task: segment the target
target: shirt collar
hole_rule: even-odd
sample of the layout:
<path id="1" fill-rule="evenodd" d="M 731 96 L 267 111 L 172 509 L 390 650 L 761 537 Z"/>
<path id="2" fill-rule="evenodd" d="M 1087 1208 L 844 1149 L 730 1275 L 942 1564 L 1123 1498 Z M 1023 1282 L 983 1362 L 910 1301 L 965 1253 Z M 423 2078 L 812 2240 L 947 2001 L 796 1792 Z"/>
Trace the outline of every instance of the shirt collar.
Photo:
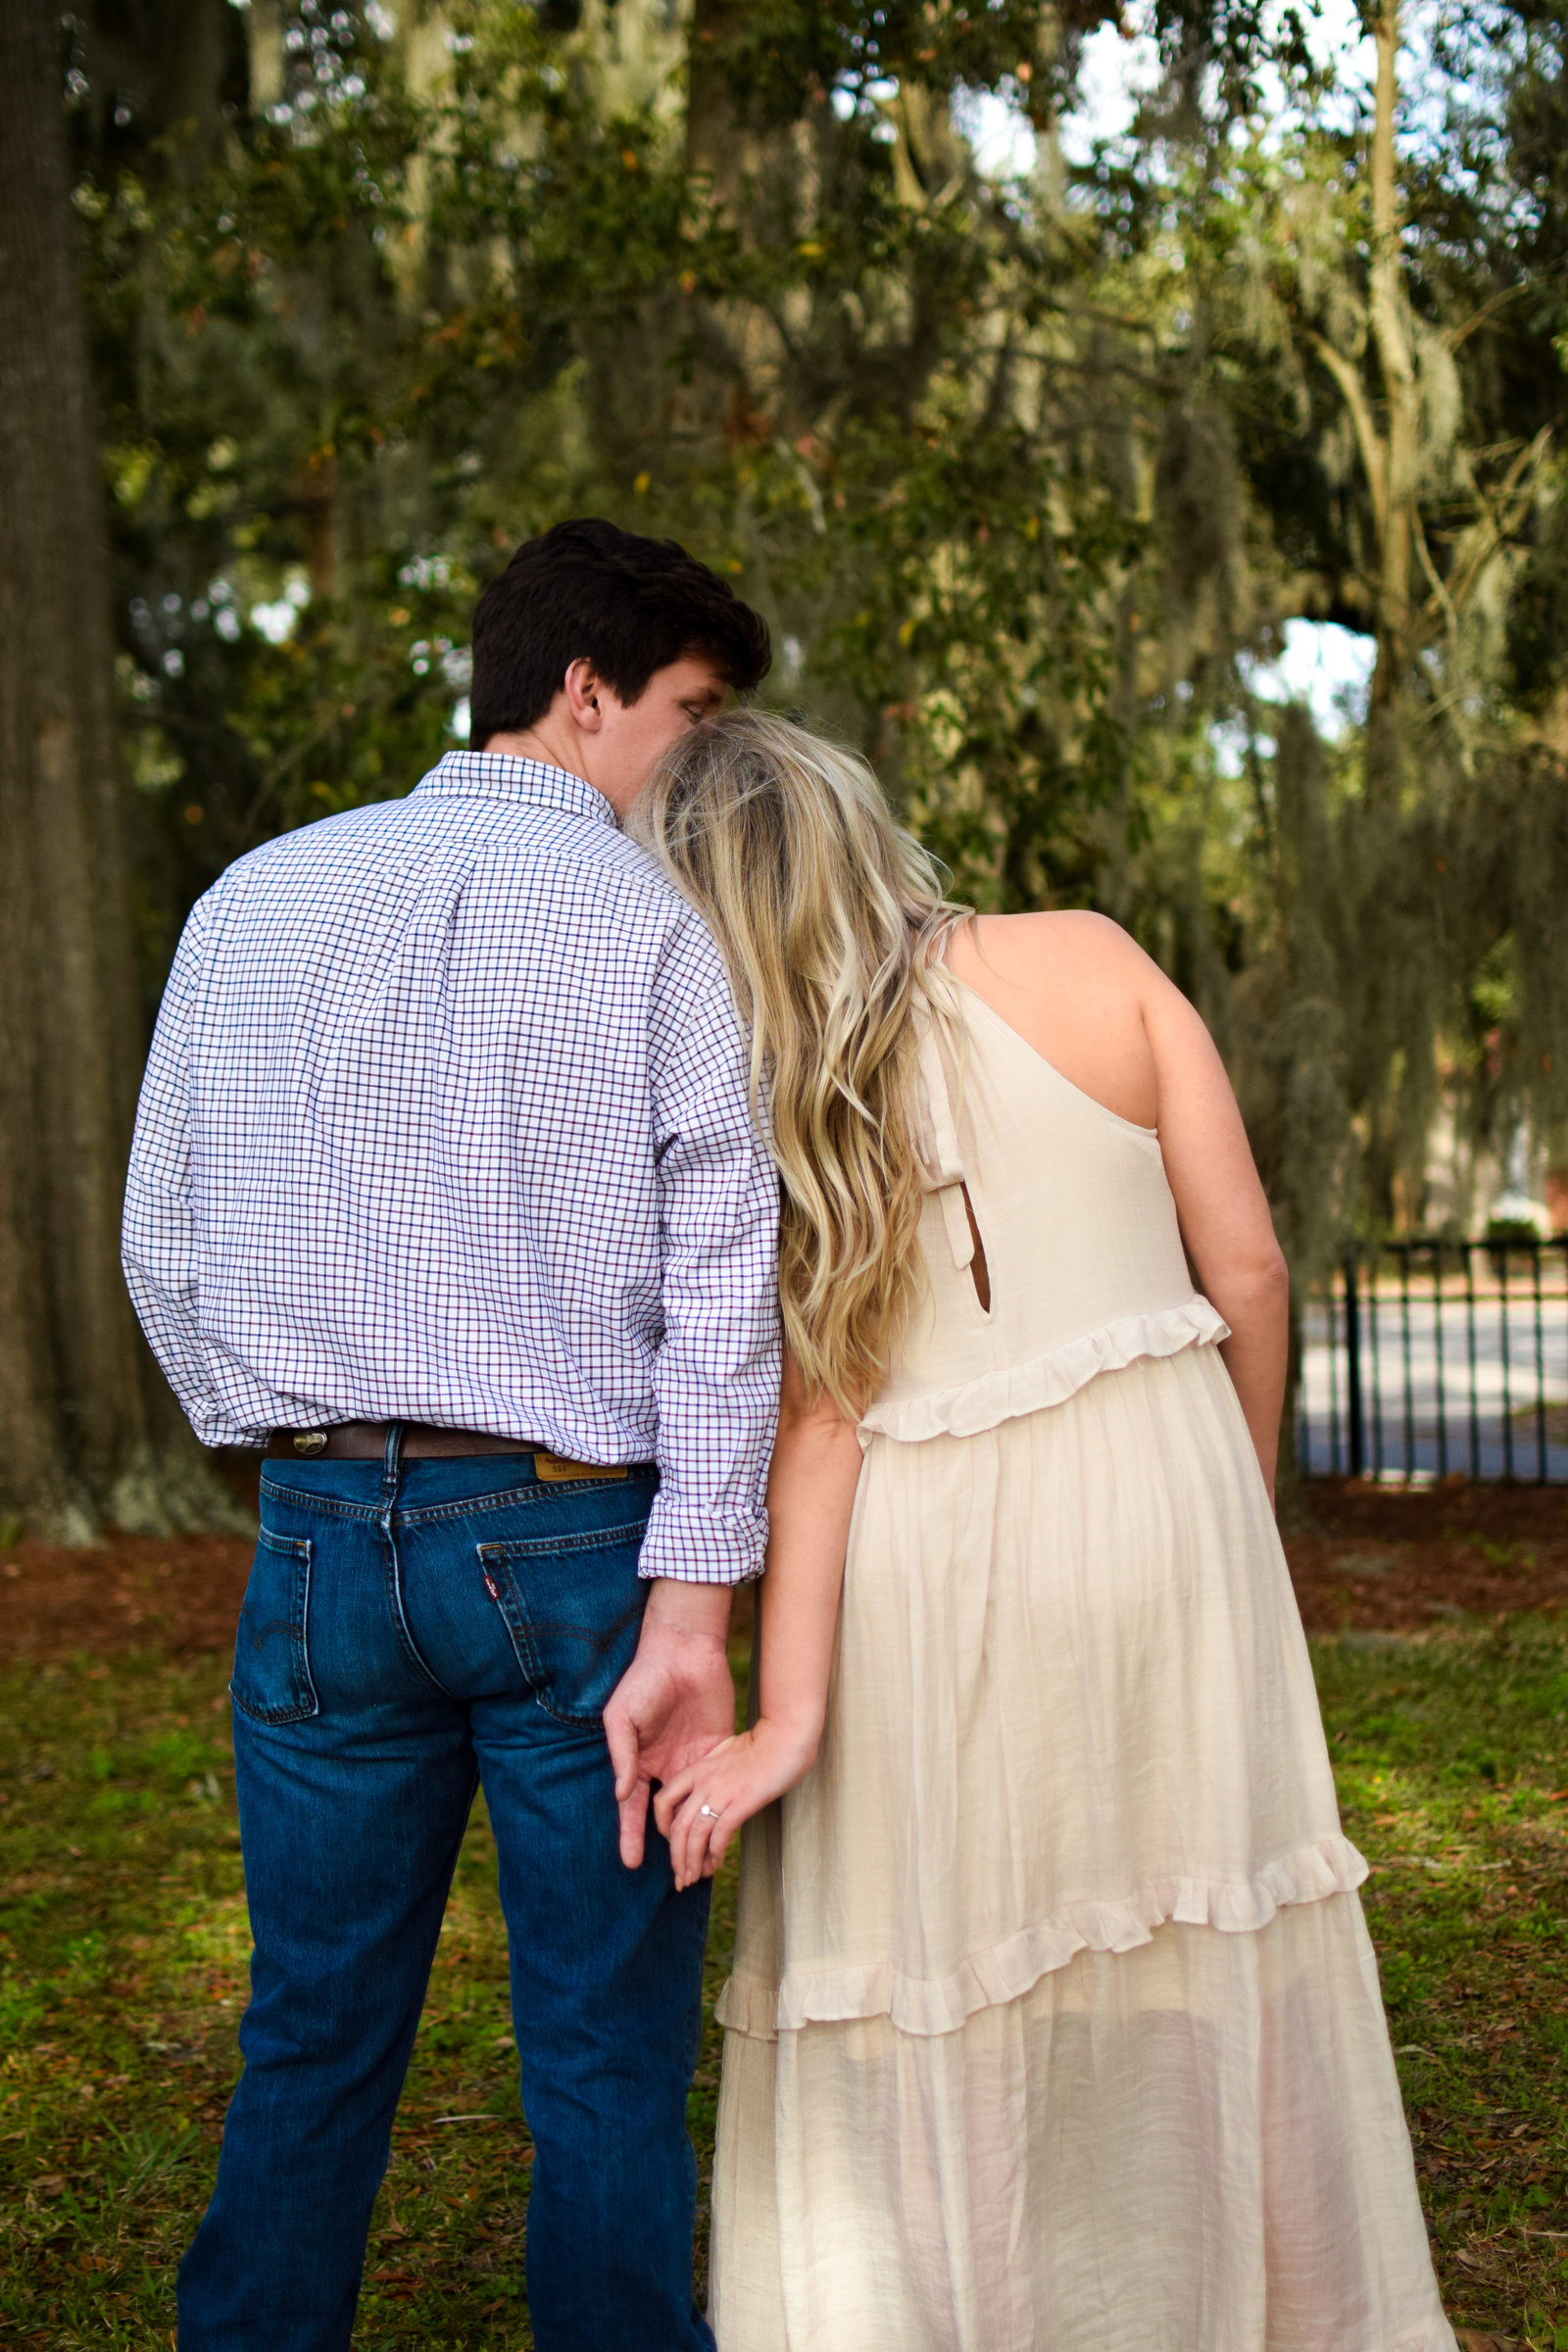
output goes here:
<path id="1" fill-rule="evenodd" d="M 446 754 L 416 789 L 417 794 L 458 797 L 477 797 L 548 805 L 614 826 L 619 822 L 609 801 L 585 779 L 546 762 L 508 754 L 485 752 L 454 751 Z"/>

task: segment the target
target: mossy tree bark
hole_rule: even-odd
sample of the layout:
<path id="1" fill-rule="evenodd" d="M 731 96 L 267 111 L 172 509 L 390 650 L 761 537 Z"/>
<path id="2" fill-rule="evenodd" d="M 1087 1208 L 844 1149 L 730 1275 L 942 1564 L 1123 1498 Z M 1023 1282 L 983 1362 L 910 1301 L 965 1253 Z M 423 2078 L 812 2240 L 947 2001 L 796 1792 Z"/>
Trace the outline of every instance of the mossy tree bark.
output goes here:
<path id="1" fill-rule="evenodd" d="M 0 12 L 0 1512 L 61 1539 L 87 1540 L 105 1514 L 144 1529 L 224 1515 L 222 1487 L 209 1472 L 142 1344 L 120 1274 L 119 1230 L 122 1180 L 141 1060 L 125 800 L 118 754 L 109 560 L 62 98 L 61 19 L 51 0 L 10 0 Z"/>

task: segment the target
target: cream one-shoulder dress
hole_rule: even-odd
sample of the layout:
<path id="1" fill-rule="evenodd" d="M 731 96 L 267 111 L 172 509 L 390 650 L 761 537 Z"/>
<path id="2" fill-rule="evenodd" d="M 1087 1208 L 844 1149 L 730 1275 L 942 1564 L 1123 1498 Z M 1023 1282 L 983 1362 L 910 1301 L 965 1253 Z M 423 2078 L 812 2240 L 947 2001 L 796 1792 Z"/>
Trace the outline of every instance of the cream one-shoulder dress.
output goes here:
<path id="1" fill-rule="evenodd" d="M 867 1414 L 825 1736 L 814 1770 L 745 1832 L 737 1949 L 718 2014 L 726 2034 L 714 2181 L 711 2314 L 721 2352 L 1454 2352 L 1436 2289 L 1375 1965 L 1356 1892 L 1366 1865 L 1342 1835 L 1307 1653 L 1265 1490 L 1216 1344 L 1226 1327 L 1193 1286 L 1155 1134 L 1116 1117 L 1066 1081 L 973 992 L 959 988 L 961 1021 L 925 1032 L 925 1292 L 887 1390 Z M 966 1183 L 990 1274 L 989 1314 L 973 1281 Z"/>

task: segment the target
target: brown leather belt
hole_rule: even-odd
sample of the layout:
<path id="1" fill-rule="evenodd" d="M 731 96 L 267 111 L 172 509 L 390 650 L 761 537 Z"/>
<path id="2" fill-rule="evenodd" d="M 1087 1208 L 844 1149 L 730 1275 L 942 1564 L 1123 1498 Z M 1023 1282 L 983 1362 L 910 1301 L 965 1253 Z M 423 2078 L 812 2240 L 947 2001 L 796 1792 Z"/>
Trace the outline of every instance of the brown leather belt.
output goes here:
<path id="1" fill-rule="evenodd" d="M 623 1479 L 652 1465 L 591 1464 L 561 1456 L 530 1442 L 495 1435 L 407 1422 L 402 1425 L 401 1456 L 411 1460 L 531 1454 L 536 1478 L 547 1483 Z M 359 1421 L 311 1429 L 271 1431 L 265 1449 L 267 1457 L 317 1460 L 381 1460 L 385 1455 L 390 1423 Z"/>

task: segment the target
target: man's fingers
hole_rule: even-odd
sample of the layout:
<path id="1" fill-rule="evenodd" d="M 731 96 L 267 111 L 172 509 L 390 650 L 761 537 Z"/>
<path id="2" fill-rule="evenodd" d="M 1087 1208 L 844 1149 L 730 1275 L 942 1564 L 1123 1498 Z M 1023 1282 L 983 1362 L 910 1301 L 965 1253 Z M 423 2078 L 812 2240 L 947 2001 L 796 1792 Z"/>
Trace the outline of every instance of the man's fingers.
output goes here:
<path id="1" fill-rule="evenodd" d="M 634 1870 L 642 1865 L 646 1844 L 646 1828 L 649 1790 L 647 1783 L 634 1776 L 634 1787 L 628 1794 L 618 1798 L 620 1857 L 625 1868 Z"/>
<path id="2" fill-rule="evenodd" d="M 649 1784 L 642 1771 L 639 1728 L 617 1691 L 607 1705 L 602 1718 L 614 1779 L 614 1792 L 619 1814 L 619 1846 L 621 1861 L 629 1870 L 641 1866 L 645 1849 Z"/>
<path id="3" fill-rule="evenodd" d="M 616 1693 L 604 1710 L 602 1718 L 613 1773 L 616 1800 L 622 1804 L 632 1796 L 638 1783 L 640 1742 L 638 1728 Z"/>
<path id="4" fill-rule="evenodd" d="M 605 1708 L 602 1717 L 619 1812 L 619 1849 L 624 1866 L 636 1870 L 643 1862 L 647 1844 L 651 1782 L 663 1784 L 653 1805 L 659 1830 L 673 1838 L 680 1850 L 672 1853 L 678 1884 L 688 1885 L 704 1874 L 709 1822 L 701 1822 L 702 1835 L 687 1847 L 679 1827 L 697 1760 L 733 1743 L 733 1707 L 727 1668 L 719 1650 L 715 1672 L 696 1678 L 643 1665 L 641 1653 Z"/>

